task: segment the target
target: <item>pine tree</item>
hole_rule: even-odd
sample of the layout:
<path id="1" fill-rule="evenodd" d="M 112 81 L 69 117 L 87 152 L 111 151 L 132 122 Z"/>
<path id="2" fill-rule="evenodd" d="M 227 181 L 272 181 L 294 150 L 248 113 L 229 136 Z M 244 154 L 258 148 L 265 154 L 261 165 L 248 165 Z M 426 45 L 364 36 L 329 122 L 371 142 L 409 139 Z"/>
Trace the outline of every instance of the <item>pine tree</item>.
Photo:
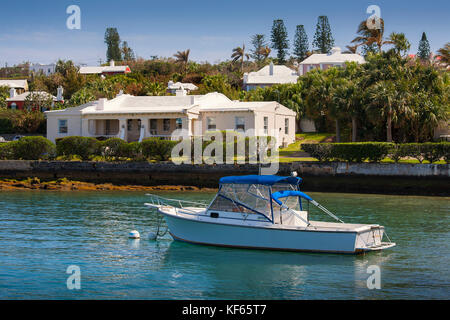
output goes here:
<path id="1" fill-rule="evenodd" d="M 425 32 L 423 32 L 422 37 L 419 43 L 419 46 L 417 55 L 420 59 L 424 60 L 428 60 L 431 54 L 429 41 L 427 39 Z"/>
<path id="2" fill-rule="evenodd" d="M 331 31 L 327 16 L 319 16 L 313 43 L 313 46 L 321 53 L 329 53 L 334 45 L 334 40 Z"/>
<path id="3" fill-rule="evenodd" d="M 272 28 L 271 36 L 272 48 L 277 49 L 277 57 L 279 63 L 284 63 L 286 60 L 287 49 L 289 48 L 289 43 L 287 31 L 283 20 L 279 19 L 278 20 L 274 20 Z"/>
<path id="4" fill-rule="evenodd" d="M 108 61 L 114 60 L 115 61 L 121 61 L 122 59 L 122 55 L 120 47 L 120 37 L 118 32 L 116 28 L 107 28 L 105 34 L 105 42 L 107 46 L 107 51 L 106 56 Z"/>
<path id="5" fill-rule="evenodd" d="M 265 39 L 265 35 L 261 34 L 254 34 L 256 35 L 252 36 L 251 40 L 253 47 L 251 51 L 251 56 L 255 61 L 260 62 L 264 59 L 264 56 L 261 51 L 262 49 L 263 48 L 267 46 L 266 40 Z"/>
<path id="6" fill-rule="evenodd" d="M 307 35 L 304 29 L 304 25 L 297 25 L 294 43 L 294 47 L 293 54 L 297 57 L 298 61 L 299 62 L 303 61 L 307 56 L 308 49 L 309 47 Z"/>

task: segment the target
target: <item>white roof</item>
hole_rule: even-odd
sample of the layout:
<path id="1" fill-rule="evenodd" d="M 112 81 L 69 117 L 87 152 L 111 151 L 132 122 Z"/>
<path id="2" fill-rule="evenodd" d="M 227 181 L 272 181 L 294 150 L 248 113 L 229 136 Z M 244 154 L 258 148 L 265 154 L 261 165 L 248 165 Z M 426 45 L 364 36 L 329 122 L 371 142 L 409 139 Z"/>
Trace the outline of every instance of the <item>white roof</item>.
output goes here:
<path id="1" fill-rule="evenodd" d="M 55 101 L 57 101 L 57 98 L 54 96 L 46 92 L 42 91 L 33 91 L 31 92 L 25 92 L 12 98 L 8 98 L 7 101 L 25 101 L 27 97 L 31 94 L 36 95 L 38 95 L 45 98 L 50 98 L 50 97 Z"/>
<path id="2" fill-rule="evenodd" d="M 28 85 L 27 80 L 0 80 L 0 86 L 5 86 L 11 88 L 19 88 L 24 89 L 28 88 Z"/>
<path id="3" fill-rule="evenodd" d="M 274 110 L 278 107 L 281 113 L 295 116 L 295 112 L 275 102 L 247 102 L 233 101 L 222 94 L 216 92 L 203 95 L 175 96 L 135 96 L 124 94 L 120 95 L 113 99 L 104 101 L 102 110 L 97 110 L 97 106 L 102 104 L 100 100 L 88 103 L 71 109 L 48 111 L 47 114 L 81 115 L 138 113 L 142 114 L 165 113 L 193 113 L 197 114 L 202 111 L 219 112 L 253 111 L 262 108 L 273 108 Z"/>
<path id="4" fill-rule="evenodd" d="M 174 83 L 171 81 L 169 81 L 168 85 L 168 89 L 173 90 L 187 89 L 188 90 L 193 91 L 198 89 L 198 87 L 191 83 L 184 83 L 178 82 Z"/>
<path id="5" fill-rule="evenodd" d="M 300 63 L 300 65 L 309 64 L 322 64 L 326 63 L 335 64 L 340 64 L 346 62 L 351 62 L 353 61 L 361 64 L 365 63 L 365 59 L 361 55 L 357 54 L 353 54 L 341 53 L 341 50 L 338 46 L 332 49 L 331 54 L 313 54 Z"/>
<path id="6" fill-rule="evenodd" d="M 127 69 L 129 70 L 129 66 L 102 66 L 100 67 L 80 67 L 79 72 L 81 74 L 95 74 L 108 73 L 122 72 L 126 73 Z"/>
<path id="7" fill-rule="evenodd" d="M 245 84 L 277 84 L 292 83 L 296 83 L 299 76 L 297 72 L 283 65 L 273 65 L 273 75 L 270 74 L 270 70 L 271 66 L 269 64 L 256 72 L 251 72 L 246 75 L 247 79 L 246 78 Z"/>

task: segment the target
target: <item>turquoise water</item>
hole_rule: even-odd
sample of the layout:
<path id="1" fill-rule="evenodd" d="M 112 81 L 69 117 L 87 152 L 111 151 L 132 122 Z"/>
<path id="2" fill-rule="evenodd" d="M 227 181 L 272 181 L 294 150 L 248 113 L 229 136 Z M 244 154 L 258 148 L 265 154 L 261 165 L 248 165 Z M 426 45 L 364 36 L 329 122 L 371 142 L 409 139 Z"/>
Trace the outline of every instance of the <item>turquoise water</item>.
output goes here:
<path id="1" fill-rule="evenodd" d="M 0 299 L 268 299 L 450 299 L 450 198 L 374 195 L 310 193 L 314 198 L 336 213 L 346 222 L 365 223 L 378 223 L 385 226 L 391 239 L 397 243 L 396 248 L 362 256 L 278 252 L 219 248 L 193 245 L 172 241 L 168 234 L 158 241 L 146 241 L 148 233 L 155 230 L 156 214 L 142 206 L 146 199 L 145 192 L 0 192 Z M 68 290 L 66 284 L 67 277 L 66 268 L 71 265 L 78 265 L 81 271 L 81 290 Z M 371 265 L 379 265 L 381 272 L 381 289 L 368 290 L 366 283 L 368 276 L 367 267 Z M 210 200 L 214 194 L 201 192 L 159 194 L 191 200 Z M 133 229 L 140 230 L 143 240 L 129 240 L 126 235 Z M 323 219 L 323 215 L 314 210 L 312 218 Z"/>

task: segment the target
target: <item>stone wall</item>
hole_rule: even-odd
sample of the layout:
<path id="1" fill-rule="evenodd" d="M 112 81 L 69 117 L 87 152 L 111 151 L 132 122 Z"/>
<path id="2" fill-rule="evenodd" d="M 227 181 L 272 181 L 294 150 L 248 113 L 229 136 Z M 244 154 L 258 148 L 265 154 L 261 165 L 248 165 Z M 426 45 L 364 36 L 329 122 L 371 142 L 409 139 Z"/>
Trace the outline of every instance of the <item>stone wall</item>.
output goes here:
<path id="1" fill-rule="evenodd" d="M 52 161 L 0 161 L 0 178 L 21 179 L 29 177 L 37 177 L 45 182 L 61 178 L 65 178 L 73 180 L 100 183 L 108 182 L 121 185 L 183 185 L 214 188 L 218 186 L 218 181 L 222 176 L 235 175 L 258 174 L 260 168 L 256 165 L 176 165 L 172 163 L 122 162 L 74 162 Z M 293 171 L 297 171 L 299 176 L 303 178 L 302 189 L 306 191 L 341 192 L 430 195 L 449 196 L 450 165 L 426 164 L 400 164 L 352 163 L 335 162 L 329 163 L 307 162 L 296 162 L 292 163 L 280 164 L 279 175 L 289 175 Z"/>

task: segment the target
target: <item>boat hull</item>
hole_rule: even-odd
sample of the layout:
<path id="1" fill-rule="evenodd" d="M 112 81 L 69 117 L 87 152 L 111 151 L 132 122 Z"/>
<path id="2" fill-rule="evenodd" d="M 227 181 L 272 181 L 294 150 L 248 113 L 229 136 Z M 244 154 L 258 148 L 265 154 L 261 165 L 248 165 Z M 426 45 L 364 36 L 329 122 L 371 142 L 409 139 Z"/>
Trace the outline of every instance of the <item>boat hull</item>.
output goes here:
<path id="1" fill-rule="evenodd" d="M 351 231 L 346 232 L 340 231 L 318 231 L 308 230 L 267 228 L 254 226 L 247 226 L 207 222 L 166 214 L 165 218 L 169 228 L 170 233 L 174 239 L 181 241 L 197 244 L 231 247 L 274 250 L 289 251 L 319 252 L 342 253 L 347 253 L 352 254 L 361 252 L 362 251 L 354 249 L 358 233 Z"/>

